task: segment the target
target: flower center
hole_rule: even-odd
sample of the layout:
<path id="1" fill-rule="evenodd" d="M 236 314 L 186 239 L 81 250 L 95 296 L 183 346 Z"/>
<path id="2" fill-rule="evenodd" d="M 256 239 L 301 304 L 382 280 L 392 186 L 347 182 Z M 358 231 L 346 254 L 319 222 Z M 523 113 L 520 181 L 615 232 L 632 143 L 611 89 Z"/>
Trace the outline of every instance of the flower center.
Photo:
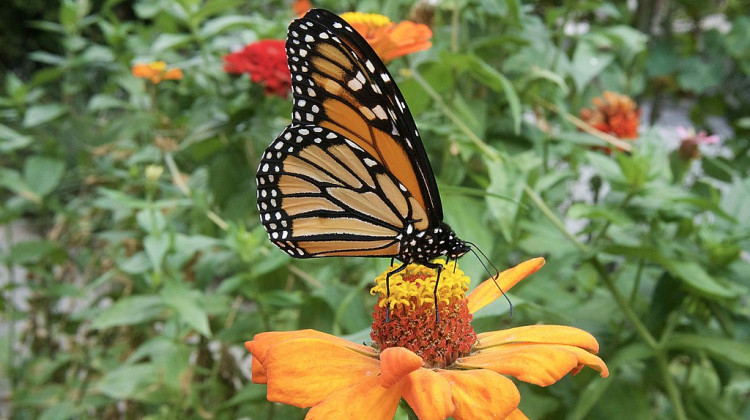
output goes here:
<path id="1" fill-rule="evenodd" d="M 381 350 L 391 347 L 405 347 L 423 358 L 426 367 L 449 367 L 457 358 L 467 355 L 478 338 L 470 323 L 472 316 L 469 312 L 465 296 L 470 280 L 457 266 L 455 262 L 445 264 L 440 276 L 437 293 L 438 300 L 439 320 L 436 324 L 434 294 L 436 275 L 434 270 L 418 264 L 409 264 L 406 269 L 390 277 L 390 296 L 387 298 L 386 275 L 400 266 L 394 265 L 380 275 L 376 280 L 376 284 L 371 290 L 371 294 L 378 294 L 378 300 L 374 309 L 371 337 Z M 390 321 L 386 323 L 386 307 L 390 307 Z"/>
<path id="2" fill-rule="evenodd" d="M 350 24 L 367 39 L 376 37 L 380 32 L 381 30 L 390 28 L 392 24 L 391 20 L 386 16 L 380 14 L 355 12 L 349 12 L 339 15 L 346 21 Z"/>

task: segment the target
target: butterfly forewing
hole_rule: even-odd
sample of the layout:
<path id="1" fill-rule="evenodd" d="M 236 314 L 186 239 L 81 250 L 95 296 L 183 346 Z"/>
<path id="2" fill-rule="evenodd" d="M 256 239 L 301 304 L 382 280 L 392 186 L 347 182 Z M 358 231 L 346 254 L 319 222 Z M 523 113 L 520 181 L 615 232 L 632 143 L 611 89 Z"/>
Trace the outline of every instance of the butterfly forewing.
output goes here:
<path id="1" fill-rule="evenodd" d="M 276 245 L 294 257 L 343 256 L 399 256 L 399 241 L 407 223 L 422 224 L 427 221 L 427 214 L 415 198 L 388 170 L 354 142 L 329 129 L 314 125 L 294 125 L 287 128 L 265 151 L 257 172 L 258 204 L 261 220 L 271 239 Z"/>
<path id="2" fill-rule="evenodd" d="M 326 128 L 354 142 L 372 158 L 395 176 L 421 206 L 429 217 L 424 222 L 434 225 L 442 221 L 442 209 L 435 179 L 410 111 L 387 69 L 364 39 L 341 18 L 325 10 L 315 9 L 290 24 L 286 46 L 293 87 L 294 105 L 292 116 L 294 124 L 310 124 Z"/>

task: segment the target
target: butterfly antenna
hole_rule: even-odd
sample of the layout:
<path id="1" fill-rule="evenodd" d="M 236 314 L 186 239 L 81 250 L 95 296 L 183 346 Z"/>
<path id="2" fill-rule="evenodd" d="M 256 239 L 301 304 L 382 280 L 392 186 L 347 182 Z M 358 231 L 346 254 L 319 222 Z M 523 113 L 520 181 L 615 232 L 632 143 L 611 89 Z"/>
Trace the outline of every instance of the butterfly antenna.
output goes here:
<path id="1" fill-rule="evenodd" d="M 490 276 L 498 289 L 509 304 L 509 318 L 512 319 L 513 317 L 514 306 L 511 301 L 507 295 L 497 282 L 497 278 L 499 277 L 499 270 L 476 244 L 468 241 L 463 241 L 470 246 L 469 250 L 473 253 L 485 270 Z M 476 251 L 478 251 L 481 255 L 494 270 L 496 274 L 493 276 L 484 262 L 479 256 Z"/>

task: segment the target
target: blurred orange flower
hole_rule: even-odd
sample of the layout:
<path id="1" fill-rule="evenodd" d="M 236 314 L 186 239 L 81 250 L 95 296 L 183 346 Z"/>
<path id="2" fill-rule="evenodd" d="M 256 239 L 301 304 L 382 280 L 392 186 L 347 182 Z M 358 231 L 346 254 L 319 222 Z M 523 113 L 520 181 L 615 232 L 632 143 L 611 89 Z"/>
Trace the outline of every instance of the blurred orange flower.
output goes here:
<path id="1" fill-rule="evenodd" d="M 377 420 L 392 419 L 401 398 L 405 400 L 420 419 L 446 419 L 466 420 L 479 418 L 526 419 L 518 407 L 521 393 L 506 375 L 541 386 L 551 385 L 569 373 L 577 374 L 584 366 L 592 367 L 607 378 L 609 370 L 598 356 L 598 342 L 589 333 L 572 327 L 536 325 L 476 334 L 470 324 L 473 313 L 501 296 L 498 286 L 505 291 L 543 266 L 545 259 L 537 258 L 520 264 L 481 284 L 467 297 L 469 280 L 451 261 L 442 272 L 437 293 L 440 321 L 436 325 L 434 300 L 435 272 L 423 266 L 411 264 L 403 272 L 390 277 L 390 296 L 386 297 L 385 277 L 392 267 L 378 277 L 372 292 L 379 295 L 372 328 L 373 347 L 353 343 L 338 337 L 312 330 L 260 333 L 245 345 L 252 354 L 252 382 L 267 385 L 267 400 L 302 407 L 311 407 L 305 419 L 362 418 Z M 385 322 L 386 308 L 390 308 L 390 322 Z"/>
<path id="2" fill-rule="evenodd" d="M 368 42 L 381 59 L 386 62 L 399 57 L 415 52 L 425 50 L 431 47 L 432 31 L 427 25 L 406 21 L 395 24 L 387 17 L 380 14 L 353 12 L 348 12 L 340 16 L 354 27 Z"/>
<path id="3" fill-rule="evenodd" d="M 600 131 L 610 134 L 622 139 L 634 139 L 638 137 L 638 132 L 640 112 L 637 108 L 636 103 L 628 96 L 609 91 L 603 92 L 603 98 L 597 97 L 592 100 L 594 107 L 591 109 L 585 108 L 580 111 L 580 117 L 584 121 Z"/>
<path id="4" fill-rule="evenodd" d="M 167 64 L 163 61 L 155 61 L 155 62 L 135 64 L 131 70 L 132 74 L 136 77 L 149 79 L 153 84 L 157 84 L 164 80 L 178 80 L 183 78 L 183 74 L 180 68 L 175 68 L 167 69 Z"/>
<path id="5" fill-rule="evenodd" d="M 295 14 L 299 17 L 303 17 L 312 7 L 311 2 L 308 0 L 296 0 L 293 5 L 292 8 Z"/>

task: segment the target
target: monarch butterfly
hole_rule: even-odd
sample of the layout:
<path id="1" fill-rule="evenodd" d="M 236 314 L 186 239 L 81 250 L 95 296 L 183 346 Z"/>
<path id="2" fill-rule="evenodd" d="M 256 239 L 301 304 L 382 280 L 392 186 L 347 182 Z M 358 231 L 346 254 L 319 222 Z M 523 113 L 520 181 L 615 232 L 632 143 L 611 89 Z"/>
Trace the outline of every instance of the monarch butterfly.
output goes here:
<path id="1" fill-rule="evenodd" d="M 436 270 L 438 282 L 442 265 L 432 261 L 438 257 L 457 259 L 471 250 L 468 243 L 458 238 L 443 220 L 442 206 L 435 179 L 417 128 L 405 101 L 387 69 L 370 46 L 346 21 L 326 10 L 314 9 L 290 24 L 286 42 L 287 57 L 292 79 L 293 102 L 292 123 L 266 148 L 257 171 L 257 200 L 261 221 L 273 243 L 294 258 L 334 256 L 368 256 L 396 258 L 404 264 L 389 273 L 388 277 L 403 270 L 410 263 L 418 263 Z M 437 302 L 437 281 L 434 293 Z"/>

